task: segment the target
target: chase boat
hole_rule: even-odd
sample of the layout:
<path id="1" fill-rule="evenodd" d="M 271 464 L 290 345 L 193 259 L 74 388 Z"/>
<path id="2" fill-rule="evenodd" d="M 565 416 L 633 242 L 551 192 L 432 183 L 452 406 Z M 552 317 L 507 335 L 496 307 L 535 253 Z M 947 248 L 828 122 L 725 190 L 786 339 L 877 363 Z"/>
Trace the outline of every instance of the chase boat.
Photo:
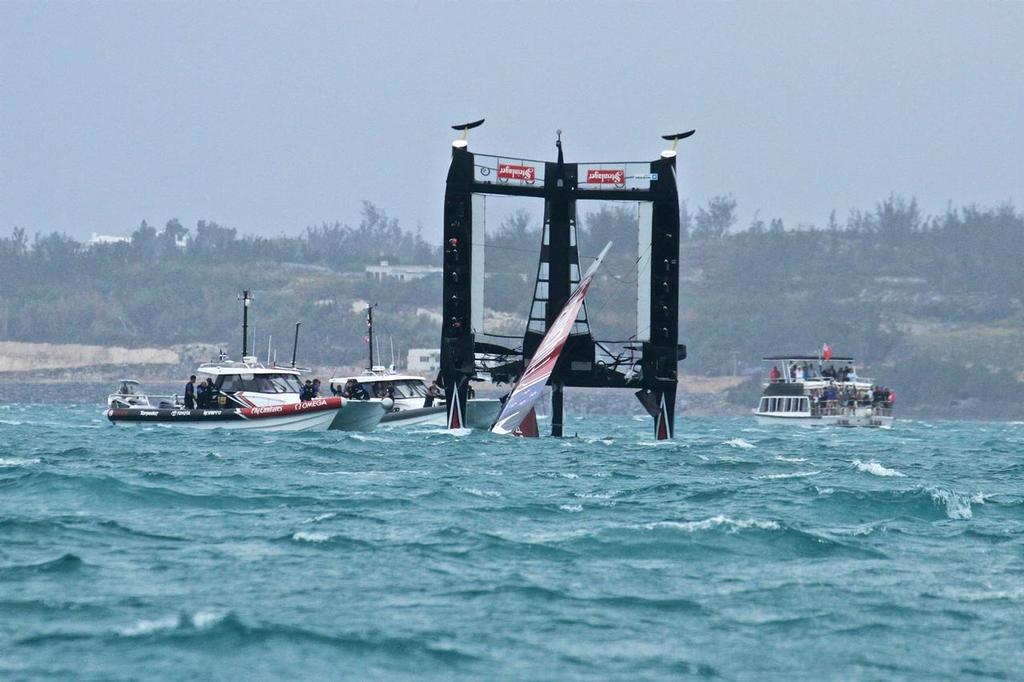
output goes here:
<path id="1" fill-rule="evenodd" d="M 893 424 L 893 404 L 896 396 L 893 391 L 876 386 L 871 378 L 859 377 L 853 369 L 853 357 L 833 357 L 829 352 L 825 357 L 814 355 L 779 355 L 762 358 L 773 366 L 754 414 L 759 424 L 782 424 L 808 426 L 864 427 L 890 429 Z M 835 362 L 845 366 L 835 369 Z"/>
<path id="2" fill-rule="evenodd" d="M 122 381 L 118 392 L 109 396 L 106 416 L 113 424 L 166 424 L 208 429 L 217 428 L 257 429 L 298 431 L 331 429 L 353 431 L 369 431 L 377 426 L 385 412 L 381 405 L 349 400 L 339 397 L 324 397 L 300 402 L 301 370 L 284 367 L 264 367 L 253 356 L 246 356 L 242 362 L 220 362 L 200 365 L 196 372 L 199 381 L 213 380 L 213 405 L 201 408 L 186 409 L 180 396 L 152 396 L 142 391 L 139 383 L 131 380 Z M 130 394 L 122 393 L 126 387 L 134 392 Z"/>
<path id="3" fill-rule="evenodd" d="M 380 366 L 375 366 L 356 376 L 341 376 L 330 379 L 331 392 L 340 395 L 351 380 L 364 390 L 367 397 L 364 402 L 381 404 L 386 411 L 380 422 L 382 427 L 412 426 L 446 426 L 447 410 L 443 394 L 432 393 L 422 376 L 406 374 L 399 374 Z M 501 400 L 488 398 L 471 398 L 467 403 L 466 424 L 469 428 L 487 430 L 493 424 L 501 409 Z"/>
<path id="4" fill-rule="evenodd" d="M 335 396 L 301 400 L 302 383 L 299 378 L 304 370 L 295 367 L 295 348 L 291 367 L 265 366 L 254 356 L 247 354 L 249 292 L 245 291 L 240 298 L 243 303 L 243 349 L 241 362 L 228 361 L 223 355 L 219 362 L 201 364 L 196 371 L 197 379 L 204 384 L 209 379 L 213 385 L 203 405 L 192 409 L 186 408 L 183 399 L 178 396 L 149 396 L 142 390 L 138 381 L 123 379 L 117 391 L 108 397 L 107 419 L 114 424 L 164 424 L 206 429 L 219 428 L 279 430 L 288 431 L 325 430 L 368 431 L 374 429 L 384 415 L 386 407 L 379 402 L 372 403 Z M 296 325 L 296 348 L 298 339 L 298 325 Z"/>

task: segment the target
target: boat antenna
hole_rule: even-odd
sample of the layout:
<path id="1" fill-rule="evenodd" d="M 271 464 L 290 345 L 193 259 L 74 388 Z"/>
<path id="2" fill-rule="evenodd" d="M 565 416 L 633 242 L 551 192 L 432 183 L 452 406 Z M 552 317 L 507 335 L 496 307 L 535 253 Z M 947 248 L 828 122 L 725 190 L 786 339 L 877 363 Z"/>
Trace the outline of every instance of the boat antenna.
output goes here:
<path id="1" fill-rule="evenodd" d="M 390 346 L 391 352 L 391 366 L 392 372 L 395 368 L 395 354 L 394 349 L 393 336 L 389 335 Z"/>
<path id="2" fill-rule="evenodd" d="M 366 309 L 367 315 L 367 335 L 366 339 L 369 347 L 369 365 L 368 369 L 372 371 L 374 364 L 374 355 L 373 322 L 373 309 L 379 304 L 375 303 L 373 304 L 368 304 Z"/>
<path id="3" fill-rule="evenodd" d="M 244 290 L 242 294 L 239 298 L 243 303 L 243 323 L 242 328 L 243 334 L 242 357 L 244 358 L 248 353 L 248 309 L 252 299 L 249 290 Z"/>
<path id="4" fill-rule="evenodd" d="M 271 362 L 271 357 L 272 339 L 272 335 L 268 335 L 268 343 L 267 362 L 268 366 Z"/>
<path id="5" fill-rule="evenodd" d="M 297 347 L 299 332 L 299 328 L 302 323 L 301 321 L 295 323 L 295 332 L 293 344 L 293 351 L 291 363 L 291 367 L 295 368 L 296 364 L 297 352 Z"/>

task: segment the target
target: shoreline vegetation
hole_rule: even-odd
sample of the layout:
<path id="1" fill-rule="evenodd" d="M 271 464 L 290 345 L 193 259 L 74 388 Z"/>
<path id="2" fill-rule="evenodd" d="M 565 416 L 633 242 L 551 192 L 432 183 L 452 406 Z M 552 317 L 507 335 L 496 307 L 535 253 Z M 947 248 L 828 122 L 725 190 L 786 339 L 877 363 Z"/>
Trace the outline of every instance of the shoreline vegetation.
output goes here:
<path id="1" fill-rule="evenodd" d="M 681 208 L 681 337 L 690 355 L 680 366 L 683 414 L 749 414 L 769 366 L 759 360 L 764 355 L 792 352 L 812 353 L 826 342 L 839 354 L 856 356 L 860 374 L 897 390 L 899 416 L 1019 419 L 1024 412 L 1024 270 L 1024 216 L 1012 206 L 950 208 L 940 216 L 922 216 L 914 200 L 891 196 L 868 212 L 853 211 L 842 224 L 833 213 L 823 228 L 803 224 L 789 229 L 780 220 L 757 217 L 742 230 L 736 224 L 736 199 L 720 195 L 692 212 Z M 222 350 L 236 356 L 240 347 L 236 295 L 243 288 L 256 292 L 251 321 L 261 359 L 271 344 L 279 359 L 290 358 L 294 322 L 303 321 L 298 360 L 328 373 L 364 365 L 365 303 L 378 303 L 376 330 L 386 364 L 391 362 L 391 342 L 400 368 L 408 349 L 437 347 L 441 277 L 435 270 L 416 280 L 374 275 L 371 266 L 440 266 L 440 249 L 367 202 L 357 227 L 332 222 L 309 227 L 298 236 L 258 237 L 204 219 L 190 230 L 172 218 L 160 230 L 144 221 L 121 241 L 81 242 L 59 232 L 31 235 L 17 226 L 0 244 L 0 401 L 25 394 L 13 385 L 107 384 L 125 374 L 174 380 Z M 580 259 L 591 257 L 591 244 L 617 243 L 588 298 L 588 317 L 598 338 L 628 339 L 634 330 L 636 265 L 635 204 L 626 203 L 579 216 Z M 521 333 L 536 269 L 541 217 L 519 210 L 489 230 L 486 245 L 485 327 L 492 333 Z M 602 411 L 607 400 L 575 388 L 579 411 Z"/>

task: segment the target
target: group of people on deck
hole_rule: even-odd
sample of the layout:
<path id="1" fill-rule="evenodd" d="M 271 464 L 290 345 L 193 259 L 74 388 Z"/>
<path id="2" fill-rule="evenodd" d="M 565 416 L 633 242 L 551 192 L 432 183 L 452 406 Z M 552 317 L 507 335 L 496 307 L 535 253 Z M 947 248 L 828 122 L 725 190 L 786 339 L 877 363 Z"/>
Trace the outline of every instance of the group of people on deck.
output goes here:
<path id="1" fill-rule="evenodd" d="M 896 396 L 894 391 L 888 388 L 873 385 L 866 390 L 859 389 L 850 384 L 838 385 L 833 383 L 821 389 L 813 389 L 809 392 L 813 412 L 817 412 L 822 409 L 828 410 L 843 407 L 855 408 L 871 406 L 877 408 L 891 408 L 895 402 Z"/>
<path id="2" fill-rule="evenodd" d="M 833 364 L 823 368 L 815 375 L 810 363 L 793 363 L 789 369 L 789 381 L 794 382 L 800 382 L 814 378 L 831 379 L 838 382 L 855 382 L 858 378 L 855 368 L 849 362 L 844 368 L 836 369 Z M 774 382 L 783 382 L 783 374 L 777 366 L 773 366 L 769 373 L 769 381 Z"/>
<path id="3" fill-rule="evenodd" d="M 191 375 L 185 387 L 184 396 L 184 405 L 185 409 L 203 409 L 216 408 L 218 391 L 211 377 L 196 385 L 196 375 Z"/>
<path id="4" fill-rule="evenodd" d="M 330 387 L 332 394 L 339 397 L 356 400 L 368 400 L 370 396 L 367 390 L 355 378 L 351 378 L 343 385 L 336 385 L 332 383 Z"/>

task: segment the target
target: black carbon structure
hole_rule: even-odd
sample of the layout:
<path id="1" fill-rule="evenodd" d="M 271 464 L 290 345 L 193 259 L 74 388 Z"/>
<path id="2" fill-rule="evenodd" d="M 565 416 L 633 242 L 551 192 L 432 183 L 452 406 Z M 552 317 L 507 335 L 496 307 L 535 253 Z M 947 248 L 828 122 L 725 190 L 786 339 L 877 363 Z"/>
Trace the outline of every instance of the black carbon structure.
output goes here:
<path id="1" fill-rule="evenodd" d="M 569 387 L 632 389 L 655 422 L 656 439 L 673 438 L 678 362 L 686 357 L 686 346 L 679 344 L 679 270 L 680 220 L 675 145 L 695 131 L 662 136 L 672 142 L 672 149 L 650 162 L 565 163 L 559 131 L 556 160 L 547 162 L 472 153 L 466 140 L 468 130 L 483 124 L 483 120 L 452 127 L 464 133 L 453 145 L 444 201 L 443 284 L 443 316 L 439 375 L 447 399 L 449 428 L 463 427 L 470 383 L 485 371 L 495 383 L 514 383 L 580 279 L 580 260 L 576 237 L 576 201 L 640 202 L 637 286 L 637 334 L 618 354 L 594 338 L 583 307 L 550 378 L 552 436 L 563 436 L 563 389 Z M 483 330 L 484 219 L 474 222 L 474 196 L 501 195 L 544 199 L 544 219 L 541 250 L 528 324 L 520 345 L 510 347 L 487 340 Z"/>

